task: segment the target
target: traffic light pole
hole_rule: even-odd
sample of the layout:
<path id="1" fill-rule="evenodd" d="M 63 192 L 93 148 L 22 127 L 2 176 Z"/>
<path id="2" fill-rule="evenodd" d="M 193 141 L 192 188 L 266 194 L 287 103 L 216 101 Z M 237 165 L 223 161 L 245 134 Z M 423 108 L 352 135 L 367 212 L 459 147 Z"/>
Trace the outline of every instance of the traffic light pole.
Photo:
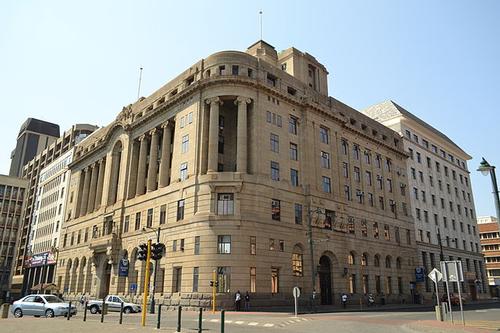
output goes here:
<path id="1" fill-rule="evenodd" d="M 156 290 L 156 282 L 158 266 L 159 261 L 157 258 L 155 261 L 153 276 L 153 290 L 151 294 L 151 300 L 150 313 L 153 314 L 155 313 L 155 300 L 154 298 Z M 156 244 L 160 244 L 160 234 L 161 230 L 160 227 L 158 227 L 157 232 L 157 240 Z"/>
<path id="2" fill-rule="evenodd" d="M 142 318 L 142 326 L 144 327 L 146 322 L 147 304 L 148 293 L 149 289 L 150 271 L 151 249 L 151 240 L 148 240 L 147 245 L 147 255 L 146 259 L 145 276 L 144 292 L 143 297 Z"/>

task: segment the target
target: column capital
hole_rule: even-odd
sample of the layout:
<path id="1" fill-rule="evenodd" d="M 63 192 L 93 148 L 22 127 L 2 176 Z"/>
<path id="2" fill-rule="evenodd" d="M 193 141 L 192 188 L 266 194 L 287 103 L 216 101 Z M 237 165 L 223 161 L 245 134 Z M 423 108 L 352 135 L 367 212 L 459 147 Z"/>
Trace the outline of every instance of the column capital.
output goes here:
<path id="1" fill-rule="evenodd" d="M 238 105 L 242 103 L 250 104 L 252 101 L 252 99 L 247 97 L 241 96 L 239 96 L 235 99 L 234 104 L 237 105 Z"/>
<path id="2" fill-rule="evenodd" d="M 161 123 L 161 128 L 163 129 L 169 127 L 171 127 L 173 123 L 173 121 L 171 120 L 167 120 L 167 121 L 162 124 Z"/>
<path id="3" fill-rule="evenodd" d="M 139 136 L 138 139 L 140 141 L 144 141 L 142 140 L 146 139 L 146 134 L 143 134 Z"/>
<path id="4" fill-rule="evenodd" d="M 158 132 L 157 128 L 154 128 L 150 130 L 149 133 L 151 136 L 152 136 L 158 133 Z"/>
<path id="5" fill-rule="evenodd" d="M 205 100 L 205 103 L 211 105 L 209 104 L 216 103 L 217 103 L 221 105 L 223 104 L 223 101 L 219 98 L 221 97 L 211 97 L 213 98 L 209 98 Z"/>
<path id="6" fill-rule="evenodd" d="M 95 163 L 101 165 L 105 162 L 105 158 L 102 158 Z"/>

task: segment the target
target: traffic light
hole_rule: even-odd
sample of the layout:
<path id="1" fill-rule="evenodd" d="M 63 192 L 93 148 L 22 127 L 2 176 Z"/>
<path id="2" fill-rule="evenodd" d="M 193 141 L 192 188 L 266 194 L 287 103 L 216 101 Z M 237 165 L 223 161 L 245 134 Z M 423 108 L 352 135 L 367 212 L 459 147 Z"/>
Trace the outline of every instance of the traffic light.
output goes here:
<path id="1" fill-rule="evenodd" d="M 210 280 L 210 287 L 215 287 L 213 286 L 218 287 L 219 286 L 219 282 L 217 281 L 216 280 L 214 285 L 214 281 Z"/>
<path id="2" fill-rule="evenodd" d="M 148 248 L 147 244 L 143 243 L 144 244 L 140 244 L 138 247 L 137 259 L 141 261 L 145 261 L 147 260 L 147 256 Z"/>
<path id="3" fill-rule="evenodd" d="M 151 245 L 151 259 L 154 260 L 159 260 L 162 258 L 164 250 L 165 250 L 165 245 L 162 243 L 155 243 Z"/>

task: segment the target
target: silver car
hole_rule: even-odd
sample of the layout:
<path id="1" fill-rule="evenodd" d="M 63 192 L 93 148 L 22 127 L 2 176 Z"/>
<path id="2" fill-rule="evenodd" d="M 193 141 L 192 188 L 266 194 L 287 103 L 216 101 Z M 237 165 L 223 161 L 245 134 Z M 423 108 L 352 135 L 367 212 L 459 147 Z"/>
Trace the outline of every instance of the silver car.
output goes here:
<path id="1" fill-rule="evenodd" d="M 44 316 L 49 318 L 57 316 L 65 316 L 68 314 L 69 304 L 65 302 L 55 295 L 45 294 L 35 294 L 26 296 L 21 299 L 14 302 L 11 311 L 16 318 L 19 318 L 25 315 Z M 77 313 L 76 306 L 72 305 L 71 308 L 71 316 Z"/>

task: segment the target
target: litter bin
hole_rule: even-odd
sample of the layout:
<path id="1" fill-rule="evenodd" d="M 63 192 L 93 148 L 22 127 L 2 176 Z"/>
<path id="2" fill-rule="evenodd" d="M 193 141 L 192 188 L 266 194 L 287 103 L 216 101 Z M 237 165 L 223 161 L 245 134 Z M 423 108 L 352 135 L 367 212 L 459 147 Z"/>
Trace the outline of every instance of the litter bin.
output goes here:
<path id="1" fill-rule="evenodd" d="M 102 307 L 102 313 L 105 315 L 109 314 L 108 313 L 108 304 L 106 303 L 104 303 Z"/>
<path id="2" fill-rule="evenodd" d="M 1 318 L 3 319 L 8 318 L 10 304 L 8 303 L 4 303 L 2 306 L 1 314 Z"/>

